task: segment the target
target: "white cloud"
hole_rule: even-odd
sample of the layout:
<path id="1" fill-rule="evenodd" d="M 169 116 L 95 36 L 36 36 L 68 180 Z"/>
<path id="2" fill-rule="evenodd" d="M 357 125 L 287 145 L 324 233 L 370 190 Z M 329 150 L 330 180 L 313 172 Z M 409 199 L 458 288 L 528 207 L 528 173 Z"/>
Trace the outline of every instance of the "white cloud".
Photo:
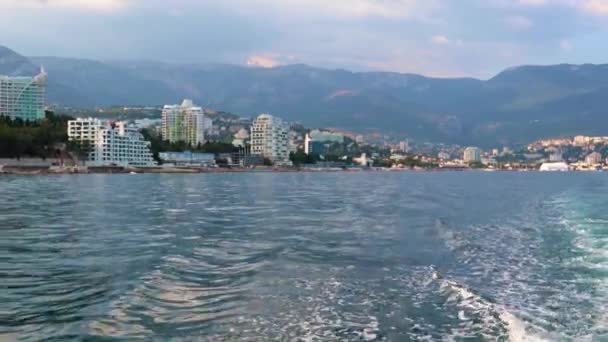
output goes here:
<path id="1" fill-rule="evenodd" d="M 517 0 L 518 3 L 523 5 L 534 6 L 539 6 L 547 4 L 549 0 Z"/>
<path id="2" fill-rule="evenodd" d="M 560 49 L 567 52 L 571 51 L 573 48 L 572 44 L 569 40 L 565 39 L 560 41 Z"/>
<path id="3" fill-rule="evenodd" d="M 582 6 L 583 10 L 584 10 L 590 13 L 598 15 L 608 15 L 608 0 L 584 0 Z"/>
<path id="4" fill-rule="evenodd" d="M 228 6 L 233 9 L 250 10 L 258 11 L 261 10 L 278 10 L 282 12 L 288 12 L 302 14 L 313 14 L 317 16 L 362 17 L 376 17 L 395 18 L 410 17 L 424 14 L 438 6 L 439 0 L 329 0 L 228 0 L 222 0 L 222 4 Z"/>
<path id="5" fill-rule="evenodd" d="M 534 26 L 534 22 L 528 18 L 524 16 L 521 16 L 518 15 L 514 16 L 510 16 L 505 18 L 504 20 L 506 24 L 506 25 L 515 30 L 522 31 L 527 30 Z"/>
<path id="6" fill-rule="evenodd" d="M 79 10 L 86 10 L 108 12 L 124 9 L 128 4 L 130 0 L 0 0 L 0 8 L 17 9 L 23 8 L 30 9 L 56 9 Z"/>
<path id="7" fill-rule="evenodd" d="M 544 6 L 553 5 L 571 7 L 590 14 L 603 16 L 608 14 L 608 0 L 516 0 L 510 4 L 513 4 L 527 6 L 533 6 L 537 7 Z M 513 0 L 495 0 L 504 5 Z"/>
<path id="8" fill-rule="evenodd" d="M 442 35 L 436 35 L 432 37 L 431 38 L 431 42 L 437 45 L 445 45 L 450 44 L 450 41 L 446 36 Z"/>

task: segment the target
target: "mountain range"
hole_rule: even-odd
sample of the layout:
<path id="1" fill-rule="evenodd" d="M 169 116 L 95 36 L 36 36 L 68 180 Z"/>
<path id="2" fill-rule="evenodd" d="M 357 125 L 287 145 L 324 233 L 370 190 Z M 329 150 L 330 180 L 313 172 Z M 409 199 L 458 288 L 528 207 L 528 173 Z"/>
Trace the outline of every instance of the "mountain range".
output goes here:
<path id="1" fill-rule="evenodd" d="M 219 64 L 173 64 L 150 61 L 100 61 L 70 58 L 44 57 L 25 57 L 0 45 L 0 75 L 34 75 L 42 64 L 49 74 L 48 96 L 50 103 L 79 107 L 122 105 L 160 105 L 180 102 L 184 98 L 190 98 L 202 106 L 250 117 L 262 112 L 269 112 L 290 121 L 298 121 L 310 127 L 332 127 L 363 132 L 383 132 L 425 141 L 491 146 L 526 143 L 539 138 L 579 134 L 608 135 L 608 65 L 580 65 L 522 66 L 510 68 L 487 80 L 468 78 L 432 78 L 419 75 L 388 72 L 356 72 L 318 68 L 300 64 L 266 68 Z"/>

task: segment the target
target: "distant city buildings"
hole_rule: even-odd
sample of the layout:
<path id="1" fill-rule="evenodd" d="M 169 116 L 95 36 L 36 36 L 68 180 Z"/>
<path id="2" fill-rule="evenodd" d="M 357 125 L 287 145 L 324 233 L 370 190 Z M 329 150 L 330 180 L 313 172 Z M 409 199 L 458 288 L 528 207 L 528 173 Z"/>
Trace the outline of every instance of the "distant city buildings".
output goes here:
<path id="1" fill-rule="evenodd" d="M 399 144 L 399 148 L 400 152 L 406 153 L 409 152 L 409 142 L 407 141 L 400 141 Z"/>
<path id="2" fill-rule="evenodd" d="M 439 152 L 438 154 L 438 158 L 442 160 L 449 160 L 451 157 L 449 153 L 445 152 Z"/>
<path id="3" fill-rule="evenodd" d="M 33 77 L 18 77 L 0 76 L 0 116 L 10 117 L 12 119 L 19 119 L 31 121 L 35 121 L 45 118 L 46 86 L 48 77 L 43 68 L 39 74 Z"/>
<path id="4" fill-rule="evenodd" d="M 289 154 L 289 126 L 279 118 L 268 114 L 261 114 L 253 121 L 251 128 L 251 153 L 262 156 L 268 159 L 276 165 L 291 165 Z"/>
<path id="5" fill-rule="evenodd" d="M 464 149 L 463 157 L 463 161 L 467 163 L 477 163 L 481 162 L 481 151 L 479 148 L 475 147 L 468 147 Z"/>
<path id="6" fill-rule="evenodd" d="M 92 118 L 80 119 L 68 121 L 68 137 L 70 141 L 74 141 L 89 145 L 87 164 L 94 166 L 151 166 L 155 165 L 150 148 L 150 143 L 144 140 L 143 136 L 135 127 L 129 127 L 125 121 L 107 122 Z"/>
<path id="7" fill-rule="evenodd" d="M 326 154 L 328 145 L 336 143 L 341 144 L 345 143 L 344 142 L 344 136 L 343 134 L 317 130 L 313 130 L 306 134 L 304 142 L 304 150 L 306 154 Z"/>
<path id="8" fill-rule="evenodd" d="M 205 143 L 205 130 L 209 130 L 209 120 L 205 119 L 202 107 L 195 106 L 191 100 L 184 100 L 181 105 L 165 105 L 162 111 L 161 129 L 161 133 L 163 140 L 173 142 L 184 142 L 192 146 L 201 145 Z"/>
<path id="9" fill-rule="evenodd" d="M 572 146 L 581 147 L 593 145 L 595 144 L 602 145 L 608 144 L 608 137 L 604 136 L 588 136 L 580 135 L 573 138 L 568 138 L 548 139 L 540 140 L 528 145 L 528 150 L 536 150 L 544 148 L 553 147 L 557 147 Z"/>
<path id="10" fill-rule="evenodd" d="M 288 134 L 289 147 L 288 149 L 290 153 L 295 153 L 300 149 L 303 144 L 303 140 L 301 134 L 294 130 L 290 130 Z"/>
<path id="11" fill-rule="evenodd" d="M 602 163 L 602 156 L 600 153 L 596 152 L 591 152 L 585 159 L 585 164 L 587 164 L 589 166 L 594 166 Z"/>
<path id="12" fill-rule="evenodd" d="M 561 152 L 557 151 L 549 155 L 549 161 L 552 162 L 559 162 L 563 161 L 563 155 Z"/>

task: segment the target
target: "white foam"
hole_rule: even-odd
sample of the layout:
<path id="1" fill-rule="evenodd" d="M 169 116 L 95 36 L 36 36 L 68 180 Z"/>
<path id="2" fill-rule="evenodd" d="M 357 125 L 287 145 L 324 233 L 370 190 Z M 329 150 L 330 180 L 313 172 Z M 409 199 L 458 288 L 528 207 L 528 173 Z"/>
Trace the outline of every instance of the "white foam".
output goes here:
<path id="1" fill-rule="evenodd" d="M 539 327 L 536 327 L 520 319 L 500 305 L 494 304 L 487 301 L 467 288 L 453 281 L 445 279 L 438 271 L 432 271 L 432 278 L 439 282 L 440 287 L 448 296 L 448 302 L 453 303 L 462 308 L 458 313 L 458 318 L 462 321 L 468 321 L 469 319 L 464 312 L 468 309 L 485 315 L 482 319 L 486 325 L 493 325 L 495 319 L 493 313 L 497 313 L 501 324 L 506 330 L 510 341 L 517 342 L 539 342 L 560 340 L 558 336 L 551 336 L 545 331 Z"/>

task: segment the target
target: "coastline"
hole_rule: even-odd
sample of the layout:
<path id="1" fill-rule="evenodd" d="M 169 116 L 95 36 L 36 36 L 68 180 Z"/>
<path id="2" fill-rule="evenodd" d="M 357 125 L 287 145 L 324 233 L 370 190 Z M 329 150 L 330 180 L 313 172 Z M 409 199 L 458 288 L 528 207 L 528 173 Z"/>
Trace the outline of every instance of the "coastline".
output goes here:
<path id="1" fill-rule="evenodd" d="M 217 167 L 213 168 L 193 167 L 166 168 L 160 167 L 42 167 L 30 166 L 26 167 L 14 166 L 4 166 L 0 165 L 0 176 L 6 175 L 40 176 L 63 175 L 110 174 L 207 174 L 230 173 L 334 173 L 342 172 L 347 173 L 388 172 L 535 172 L 541 172 L 539 170 L 529 169 L 484 169 L 462 168 L 383 168 L 377 167 L 359 168 L 355 167 L 351 168 L 325 168 L 303 167 L 254 167 L 250 168 L 240 167 Z"/>

